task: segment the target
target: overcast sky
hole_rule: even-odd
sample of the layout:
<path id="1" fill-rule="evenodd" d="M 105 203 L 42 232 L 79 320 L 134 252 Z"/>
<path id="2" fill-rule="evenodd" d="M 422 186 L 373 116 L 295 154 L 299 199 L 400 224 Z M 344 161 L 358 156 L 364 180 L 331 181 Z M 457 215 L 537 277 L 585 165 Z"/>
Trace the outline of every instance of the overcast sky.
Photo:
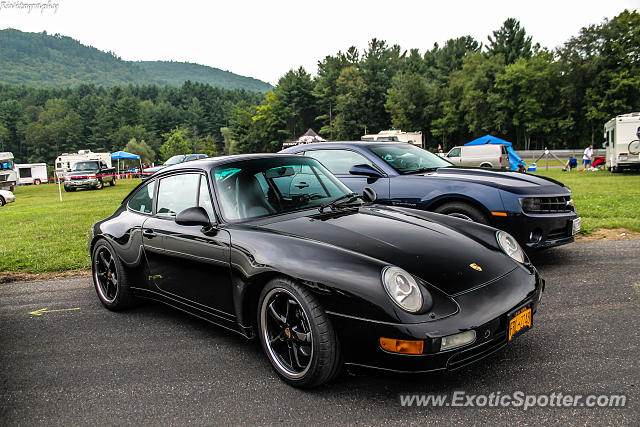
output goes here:
<path id="1" fill-rule="evenodd" d="M 205 1 L 35 0 L 0 0 L 0 28 L 13 28 L 29 32 L 60 33 L 102 50 L 114 52 L 125 60 L 169 60 L 194 62 L 258 78 L 273 84 L 290 69 L 301 66 L 314 75 L 318 60 L 354 45 L 362 51 L 373 36 L 385 40 L 389 45 L 398 44 L 404 49 L 417 48 L 422 52 L 451 38 L 469 34 L 482 42 L 509 17 L 516 17 L 535 41 L 549 48 L 556 48 L 586 25 L 600 23 L 605 17 L 612 18 L 625 9 L 640 10 L 640 0 L 593 0 L 571 1 L 556 0 L 462 1 L 348 0 L 298 1 L 282 0 L 260 1 L 246 0 Z M 25 10 L 14 6 L 21 1 L 25 3 L 41 2 L 55 8 Z"/>

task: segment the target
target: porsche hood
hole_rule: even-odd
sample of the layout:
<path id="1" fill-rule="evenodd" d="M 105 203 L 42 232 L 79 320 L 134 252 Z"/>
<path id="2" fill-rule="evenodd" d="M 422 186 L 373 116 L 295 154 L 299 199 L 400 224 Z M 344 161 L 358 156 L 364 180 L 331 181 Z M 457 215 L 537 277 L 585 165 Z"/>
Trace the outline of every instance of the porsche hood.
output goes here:
<path id="1" fill-rule="evenodd" d="M 322 242 L 373 257 L 391 265 L 399 266 L 415 276 L 437 287 L 449 295 L 454 295 L 476 288 L 500 278 L 516 268 L 516 263 L 499 250 L 487 246 L 440 223 L 415 217 L 381 207 L 364 207 L 357 211 L 351 210 L 327 216 L 301 217 L 262 223 L 260 227 Z"/>

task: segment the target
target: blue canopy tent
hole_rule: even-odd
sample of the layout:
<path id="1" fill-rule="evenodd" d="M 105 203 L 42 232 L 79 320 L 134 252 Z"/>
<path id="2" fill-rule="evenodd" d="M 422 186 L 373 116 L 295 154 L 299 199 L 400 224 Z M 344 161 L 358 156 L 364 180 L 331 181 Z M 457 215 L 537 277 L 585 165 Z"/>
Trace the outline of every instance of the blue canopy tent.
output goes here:
<path id="1" fill-rule="evenodd" d="M 132 160 L 130 159 L 136 160 L 136 159 L 140 161 L 140 170 L 142 170 L 141 157 L 138 155 L 122 151 L 116 151 L 118 152 L 111 153 L 111 157 L 112 161 L 116 159 L 118 163 L 117 172 L 119 177 L 120 169 L 120 160 L 128 160 L 126 159 Z"/>
<path id="2" fill-rule="evenodd" d="M 518 170 L 518 165 L 521 164 L 526 167 L 526 163 L 519 157 L 512 147 L 512 143 L 490 135 L 485 135 L 463 145 L 475 145 L 492 144 L 496 144 L 505 145 L 509 156 L 509 161 L 511 166 L 511 170 Z"/>

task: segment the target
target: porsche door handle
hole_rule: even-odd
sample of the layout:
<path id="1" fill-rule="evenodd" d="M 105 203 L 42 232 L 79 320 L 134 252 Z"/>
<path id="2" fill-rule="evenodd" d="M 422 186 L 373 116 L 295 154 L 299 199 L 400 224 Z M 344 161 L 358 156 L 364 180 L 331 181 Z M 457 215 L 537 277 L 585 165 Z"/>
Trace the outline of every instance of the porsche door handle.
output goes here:
<path id="1" fill-rule="evenodd" d="M 156 233 L 151 229 L 144 229 L 142 233 L 144 237 L 152 239 L 150 238 L 152 238 L 156 237 Z"/>

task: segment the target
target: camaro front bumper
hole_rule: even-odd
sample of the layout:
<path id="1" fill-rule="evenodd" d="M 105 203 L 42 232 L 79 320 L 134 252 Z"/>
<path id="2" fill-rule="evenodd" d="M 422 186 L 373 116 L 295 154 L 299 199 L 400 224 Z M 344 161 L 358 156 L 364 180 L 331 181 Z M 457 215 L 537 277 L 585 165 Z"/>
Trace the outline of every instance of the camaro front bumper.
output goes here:
<path id="1" fill-rule="evenodd" d="M 513 235 L 520 244 L 529 249 L 540 249 L 553 247 L 573 242 L 575 240 L 573 232 L 573 221 L 579 217 L 575 212 L 565 212 L 567 213 L 544 214 L 510 214 L 505 217 L 493 217 L 493 226 L 506 231 Z"/>
<path id="2" fill-rule="evenodd" d="M 504 277 L 484 287 L 453 297 L 459 308 L 457 313 L 437 321 L 409 324 L 399 324 L 374 321 L 343 314 L 329 313 L 340 340 L 347 364 L 374 368 L 398 372 L 427 372 L 441 370 L 454 370 L 481 359 L 505 346 L 510 342 L 508 336 L 508 315 L 516 309 L 526 306 L 531 308 L 531 315 L 535 313 L 544 288 L 544 281 L 537 273 L 533 274 L 524 273 L 519 268 Z M 424 349 L 422 354 L 415 355 L 392 353 L 382 349 L 379 343 L 380 337 L 408 340 L 424 340 Z M 446 336 L 466 331 L 472 329 L 476 332 L 476 338 L 474 342 L 465 346 L 440 352 L 441 339 Z M 514 281 L 521 282 L 514 286 Z"/>

